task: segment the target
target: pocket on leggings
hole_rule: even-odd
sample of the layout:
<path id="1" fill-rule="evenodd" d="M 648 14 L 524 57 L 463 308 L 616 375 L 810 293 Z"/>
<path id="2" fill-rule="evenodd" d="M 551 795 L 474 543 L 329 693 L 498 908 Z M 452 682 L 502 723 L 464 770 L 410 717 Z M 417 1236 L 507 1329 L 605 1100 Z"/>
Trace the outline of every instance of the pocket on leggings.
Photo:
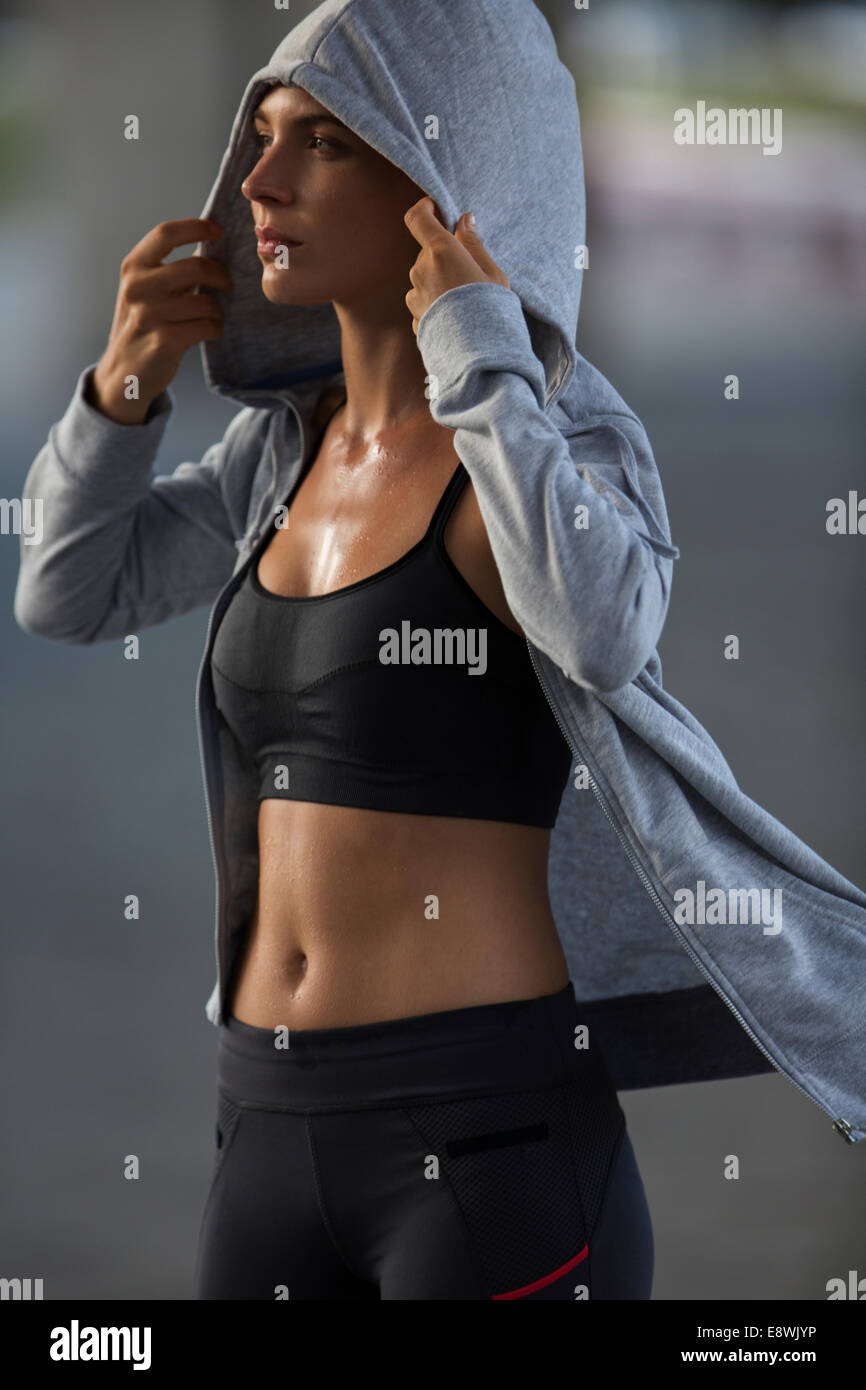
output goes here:
<path id="1" fill-rule="evenodd" d="M 215 1124 L 215 1147 L 214 1178 L 222 1166 L 237 1133 L 242 1113 L 242 1107 L 226 1094 L 220 1091 L 217 1098 L 217 1114 Z"/>
<path id="2" fill-rule="evenodd" d="M 426 1146 L 425 1154 L 438 1158 L 440 1180 L 447 1183 L 468 1232 L 490 1298 L 540 1297 L 572 1299 L 578 1284 L 624 1121 L 615 1091 L 589 1089 L 582 1083 L 570 1082 L 553 1088 L 407 1107 L 407 1113 Z"/>

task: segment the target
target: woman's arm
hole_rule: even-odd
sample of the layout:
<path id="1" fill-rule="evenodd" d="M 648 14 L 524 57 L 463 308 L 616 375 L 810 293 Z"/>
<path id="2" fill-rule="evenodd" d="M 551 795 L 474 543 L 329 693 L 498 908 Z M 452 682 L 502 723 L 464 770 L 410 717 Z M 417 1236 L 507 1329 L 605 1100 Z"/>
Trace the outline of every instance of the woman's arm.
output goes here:
<path id="1" fill-rule="evenodd" d="M 232 288 L 227 267 L 198 253 L 165 265 L 166 255 L 194 239 L 214 240 L 222 228 L 205 218 L 165 220 L 149 230 L 122 260 L 112 327 L 102 359 L 81 372 L 70 404 L 27 473 L 21 501 L 33 503 L 33 535 L 22 532 L 14 614 L 20 626 L 34 634 L 78 644 L 111 639 L 157 623 L 212 600 L 234 571 L 236 538 L 243 533 L 248 492 L 242 484 L 258 462 L 270 412 L 246 408 L 230 422 L 222 442 L 212 447 L 199 464 L 182 463 L 169 478 L 156 474 L 155 457 L 173 404 L 168 390 L 186 350 L 223 334 L 223 310 L 201 287 Z M 127 389 L 134 381 L 137 389 L 131 401 Z"/>
<path id="2" fill-rule="evenodd" d="M 80 374 L 72 400 L 29 469 L 21 496 L 42 504 L 41 539 L 31 545 L 22 533 L 14 612 L 18 625 L 36 635 L 72 643 L 88 643 L 121 637 L 213 601 L 232 574 L 237 557 L 236 542 L 245 529 L 246 477 L 261 456 L 272 411 L 244 407 L 232 418 L 222 440 L 209 448 L 199 463 L 183 462 L 168 476 L 155 474 L 155 459 L 173 404 L 167 388 L 153 401 L 146 421 L 124 426 L 98 411 L 88 400 L 94 363 Z"/>
<path id="3" fill-rule="evenodd" d="M 658 474 L 642 425 L 632 413 L 593 413 L 593 391 L 603 379 L 584 359 L 578 358 L 578 382 L 585 382 L 584 409 L 563 432 L 545 411 L 545 378 L 542 364 L 534 353 L 519 296 L 510 288 L 485 280 L 458 285 L 436 298 L 418 322 L 417 342 L 435 391 L 430 409 L 437 422 L 455 430 L 455 448 L 471 476 L 509 607 L 529 639 L 577 683 L 597 692 L 616 690 L 636 678 L 653 654 L 667 613 L 676 547 L 670 544 Z"/>

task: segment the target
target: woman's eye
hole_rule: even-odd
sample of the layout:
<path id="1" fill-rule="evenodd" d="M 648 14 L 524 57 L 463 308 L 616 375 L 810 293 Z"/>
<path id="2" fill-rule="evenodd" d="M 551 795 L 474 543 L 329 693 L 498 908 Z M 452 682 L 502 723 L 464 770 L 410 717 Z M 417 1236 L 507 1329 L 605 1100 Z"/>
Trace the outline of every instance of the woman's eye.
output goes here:
<path id="1" fill-rule="evenodd" d="M 266 147 L 264 142 L 270 140 L 271 137 L 263 132 L 257 132 L 253 131 L 253 142 L 260 155 Z M 314 134 L 310 139 L 335 151 L 339 149 L 339 145 L 335 142 L 323 137 Z"/>

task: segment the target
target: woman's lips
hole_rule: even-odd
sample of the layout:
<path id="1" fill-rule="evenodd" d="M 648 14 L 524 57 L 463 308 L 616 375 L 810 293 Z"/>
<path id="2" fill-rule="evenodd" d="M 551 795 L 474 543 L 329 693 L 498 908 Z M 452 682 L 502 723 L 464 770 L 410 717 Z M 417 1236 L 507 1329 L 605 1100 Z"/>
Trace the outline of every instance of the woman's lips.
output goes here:
<path id="1" fill-rule="evenodd" d="M 262 230 L 256 229 L 257 245 L 257 251 L 261 254 L 274 255 L 279 246 L 284 246 L 291 250 L 304 244 L 280 235 L 271 229 L 267 228 Z"/>

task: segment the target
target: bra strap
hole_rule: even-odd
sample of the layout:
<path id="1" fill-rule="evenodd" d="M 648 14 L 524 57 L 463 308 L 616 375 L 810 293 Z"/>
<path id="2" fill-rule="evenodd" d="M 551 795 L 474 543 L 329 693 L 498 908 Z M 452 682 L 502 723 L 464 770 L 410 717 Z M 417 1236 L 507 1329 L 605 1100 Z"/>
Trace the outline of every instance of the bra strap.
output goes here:
<path id="1" fill-rule="evenodd" d="M 451 477 L 438 503 L 429 527 L 429 534 L 442 544 L 445 527 L 455 504 L 469 479 L 468 473 L 461 459 Z"/>

